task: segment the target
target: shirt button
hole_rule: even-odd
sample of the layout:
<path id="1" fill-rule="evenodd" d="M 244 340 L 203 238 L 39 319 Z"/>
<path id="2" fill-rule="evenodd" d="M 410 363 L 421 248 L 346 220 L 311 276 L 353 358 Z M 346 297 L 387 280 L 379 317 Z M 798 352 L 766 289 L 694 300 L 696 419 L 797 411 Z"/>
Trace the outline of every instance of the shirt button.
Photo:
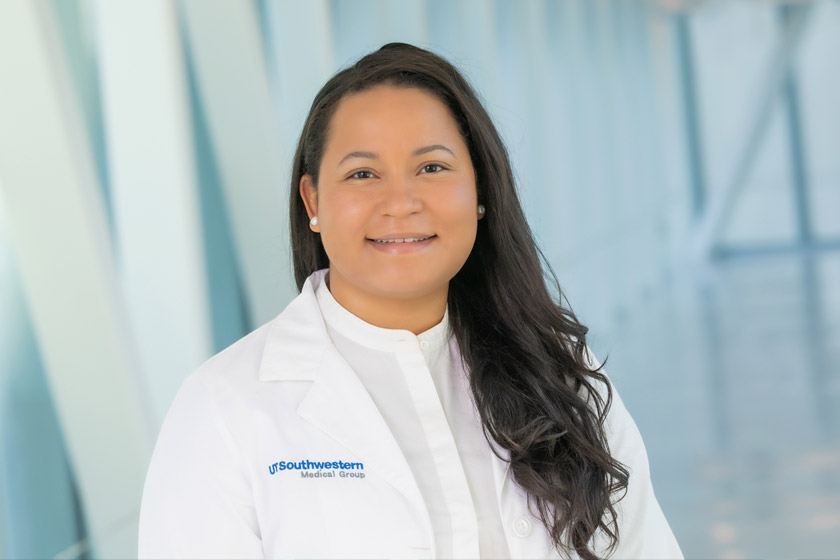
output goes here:
<path id="1" fill-rule="evenodd" d="M 513 521 L 513 529 L 516 536 L 523 538 L 528 536 L 530 534 L 532 527 L 531 521 L 525 517 L 519 517 Z"/>
<path id="2" fill-rule="evenodd" d="M 428 346 L 428 342 L 424 340 L 425 341 L 421 341 L 420 344 L 421 349 L 426 349 Z"/>

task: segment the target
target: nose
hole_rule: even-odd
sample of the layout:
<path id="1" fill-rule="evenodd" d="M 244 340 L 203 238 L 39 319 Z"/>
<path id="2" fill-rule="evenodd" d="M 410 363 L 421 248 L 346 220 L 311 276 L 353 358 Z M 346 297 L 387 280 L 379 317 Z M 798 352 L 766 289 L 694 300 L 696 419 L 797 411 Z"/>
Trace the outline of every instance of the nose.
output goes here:
<path id="1" fill-rule="evenodd" d="M 380 207 L 382 214 L 398 217 L 408 215 L 419 211 L 423 206 L 420 194 L 417 190 L 418 187 L 411 180 L 401 177 L 393 177 L 383 183 L 381 194 Z"/>

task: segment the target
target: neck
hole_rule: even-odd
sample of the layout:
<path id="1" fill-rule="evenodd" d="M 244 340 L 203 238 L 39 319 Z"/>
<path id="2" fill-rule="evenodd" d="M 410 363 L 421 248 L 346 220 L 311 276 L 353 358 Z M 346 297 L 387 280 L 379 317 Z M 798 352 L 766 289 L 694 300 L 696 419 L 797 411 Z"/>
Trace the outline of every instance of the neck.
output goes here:
<path id="1" fill-rule="evenodd" d="M 366 322 L 378 327 L 390 329 L 404 329 L 418 335 L 432 328 L 443 320 L 447 303 L 448 285 L 439 291 L 414 298 L 390 298 L 378 296 L 357 290 L 354 286 L 341 282 L 331 282 L 329 271 L 326 276 L 327 287 L 335 300 L 343 307 Z"/>

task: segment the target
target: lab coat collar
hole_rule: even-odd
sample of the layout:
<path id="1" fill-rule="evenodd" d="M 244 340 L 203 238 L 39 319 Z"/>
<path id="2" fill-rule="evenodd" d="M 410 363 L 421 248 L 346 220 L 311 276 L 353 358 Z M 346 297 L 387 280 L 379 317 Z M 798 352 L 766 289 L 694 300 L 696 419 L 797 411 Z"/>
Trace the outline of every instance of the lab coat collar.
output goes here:
<path id="1" fill-rule="evenodd" d="M 368 468 L 375 470 L 412 502 L 419 505 L 429 534 L 433 534 L 428 511 L 411 470 L 394 437 L 363 384 L 331 342 L 317 300 L 316 291 L 329 269 L 325 268 L 314 272 L 307 278 L 299 295 L 273 320 L 268 332 L 262 357 L 259 375 L 260 381 L 284 381 L 309 380 L 315 381 L 297 408 L 298 414 L 340 442 L 356 455 L 365 459 Z M 500 505 L 508 476 L 509 462 L 500 458 L 491 451 L 497 499 Z M 510 457 L 507 452 L 494 445 L 503 458 Z"/>
<path id="2" fill-rule="evenodd" d="M 317 280 L 323 277 L 328 269 L 322 269 L 311 274 L 306 280 L 300 292 L 272 322 L 265 343 L 258 378 L 263 381 L 288 380 L 315 380 L 318 375 L 320 362 L 331 343 L 321 315 L 317 307 L 315 292 Z"/>

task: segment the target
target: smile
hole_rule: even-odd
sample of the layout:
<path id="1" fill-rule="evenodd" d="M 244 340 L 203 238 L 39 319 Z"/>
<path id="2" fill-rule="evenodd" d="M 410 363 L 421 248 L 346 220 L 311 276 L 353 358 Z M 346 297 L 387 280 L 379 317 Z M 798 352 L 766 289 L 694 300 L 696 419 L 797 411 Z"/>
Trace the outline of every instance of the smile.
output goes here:
<path id="1" fill-rule="evenodd" d="M 372 239 L 367 239 L 367 241 L 374 250 L 394 255 L 398 255 L 419 252 L 424 250 L 436 242 L 437 234 L 432 236 L 423 238 L 404 238 L 376 240 Z"/>
<path id="2" fill-rule="evenodd" d="M 434 235 L 429 237 L 419 238 L 392 239 L 374 240 L 370 240 L 376 243 L 383 243 L 381 244 L 390 243 L 411 243 L 423 241 L 435 237 Z"/>

